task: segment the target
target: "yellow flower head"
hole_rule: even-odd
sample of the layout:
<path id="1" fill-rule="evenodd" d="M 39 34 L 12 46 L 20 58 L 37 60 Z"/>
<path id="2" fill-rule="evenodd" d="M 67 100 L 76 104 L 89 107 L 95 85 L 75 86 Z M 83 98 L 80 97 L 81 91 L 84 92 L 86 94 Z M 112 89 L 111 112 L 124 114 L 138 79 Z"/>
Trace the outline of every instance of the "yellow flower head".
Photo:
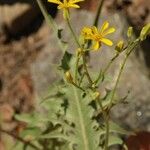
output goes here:
<path id="1" fill-rule="evenodd" d="M 60 0 L 49 0 L 47 1 L 53 3 L 58 4 L 58 8 L 57 6 L 58 9 L 63 9 L 63 14 L 66 20 L 67 16 L 68 18 L 69 12 L 69 8 L 80 8 L 80 6 L 75 3 L 77 3 L 85 0 L 63 0 L 63 2 Z"/>
<path id="2" fill-rule="evenodd" d="M 112 33 L 115 32 L 115 28 L 111 27 L 112 28 L 109 28 L 109 24 L 108 22 L 104 22 L 104 23 L 100 29 L 98 30 L 95 26 L 91 27 L 84 27 L 82 30 L 82 35 L 83 35 L 85 39 L 90 40 L 92 40 L 94 43 L 93 48 L 94 50 L 98 50 L 101 46 L 101 43 L 103 43 L 109 46 L 112 46 L 113 44 L 114 43 L 110 40 L 104 37 L 107 36 L 107 35 Z"/>

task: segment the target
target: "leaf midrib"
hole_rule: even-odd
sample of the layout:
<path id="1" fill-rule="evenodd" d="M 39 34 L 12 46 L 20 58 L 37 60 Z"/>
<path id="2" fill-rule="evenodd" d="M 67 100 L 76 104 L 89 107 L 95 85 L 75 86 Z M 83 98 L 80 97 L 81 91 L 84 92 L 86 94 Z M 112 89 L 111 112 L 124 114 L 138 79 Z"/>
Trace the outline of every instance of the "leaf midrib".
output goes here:
<path id="1" fill-rule="evenodd" d="M 81 107 L 78 97 L 77 92 L 74 86 L 73 89 L 73 90 L 75 94 L 75 98 L 77 106 L 77 109 L 79 117 L 79 121 L 81 128 L 82 135 L 84 144 L 85 146 L 85 150 L 90 150 L 88 145 L 89 145 L 88 139 L 87 138 L 86 129 L 85 128 L 83 116 Z"/>

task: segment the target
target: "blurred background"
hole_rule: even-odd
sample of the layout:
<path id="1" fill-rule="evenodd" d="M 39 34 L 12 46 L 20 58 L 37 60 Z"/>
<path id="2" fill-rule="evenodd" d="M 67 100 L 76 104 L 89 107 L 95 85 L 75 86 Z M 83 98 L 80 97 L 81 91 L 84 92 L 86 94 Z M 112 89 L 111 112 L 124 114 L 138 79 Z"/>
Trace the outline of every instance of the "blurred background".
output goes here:
<path id="1" fill-rule="evenodd" d="M 14 118 L 14 114 L 19 114 L 25 112 L 29 113 L 38 107 L 38 100 L 46 94 L 48 88 L 52 82 L 57 80 L 58 78 L 56 71 L 56 66 L 59 62 L 62 54 L 57 43 L 51 28 L 47 25 L 41 13 L 35 0 L 0 0 L 0 105 L 1 127 L 8 131 L 18 134 L 23 127 L 24 129 L 24 124 L 17 122 Z M 123 75 L 121 81 L 118 91 L 121 95 L 125 95 L 130 89 L 129 104 L 124 105 L 120 104 L 120 106 L 113 109 L 112 114 L 112 118 L 121 125 L 128 129 L 133 130 L 137 132 L 142 131 L 150 131 L 150 38 L 143 42 L 143 44 L 139 46 L 129 60 Z M 116 34 L 112 36 L 115 42 L 120 39 L 127 39 L 126 34 L 127 28 L 132 25 L 134 28 L 135 37 L 139 35 L 139 32 L 145 24 L 150 22 L 150 0 L 105 0 L 99 24 L 102 24 L 103 21 L 108 20 L 112 26 L 117 28 Z M 98 5 L 99 0 L 87 0 L 81 4 L 81 9 L 72 11 L 71 16 L 72 23 L 77 33 L 79 33 L 82 26 L 87 25 L 92 25 Z M 44 0 L 43 1 L 48 12 L 53 16 L 59 27 L 63 29 L 64 37 L 63 37 L 65 41 L 70 41 L 70 35 L 60 12 L 57 11 L 56 5 L 51 4 Z M 111 52 L 110 49 L 98 54 L 92 54 L 91 59 L 91 66 L 96 70 L 104 65 L 111 57 L 113 53 L 113 47 Z M 119 63 L 115 63 L 110 71 L 112 75 L 116 75 Z M 5 143 L 2 135 L 0 132 L 0 150 L 5 150 Z M 75 46 L 70 44 L 68 50 L 74 50 Z M 149 136 L 146 136 L 147 142 L 150 141 Z M 110 88 L 112 85 L 108 85 Z"/>

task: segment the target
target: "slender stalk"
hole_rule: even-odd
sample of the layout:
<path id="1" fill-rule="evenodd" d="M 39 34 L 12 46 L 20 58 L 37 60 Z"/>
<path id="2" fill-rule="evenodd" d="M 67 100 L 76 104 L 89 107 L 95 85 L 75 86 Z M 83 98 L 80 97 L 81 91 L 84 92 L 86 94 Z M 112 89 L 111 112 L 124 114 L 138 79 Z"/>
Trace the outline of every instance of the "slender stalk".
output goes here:
<path id="1" fill-rule="evenodd" d="M 80 49 L 81 47 L 81 46 L 75 33 L 70 22 L 69 18 L 67 18 L 66 21 L 70 30 L 71 33 L 75 41 L 75 42 Z M 75 69 L 75 83 L 77 83 L 78 67 L 79 63 L 79 61 L 80 57 L 76 56 Z"/>
<path id="2" fill-rule="evenodd" d="M 37 3 L 44 17 L 48 24 L 53 30 L 55 34 L 55 36 L 58 41 L 59 46 L 62 51 L 64 51 L 64 46 L 61 41 L 58 37 L 57 34 L 58 36 L 58 29 L 57 25 L 51 16 L 47 11 L 42 1 L 43 0 L 37 0 Z"/>
<path id="3" fill-rule="evenodd" d="M 124 68 L 128 58 L 134 49 L 137 45 L 139 41 L 138 40 L 134 42 L 133 41 L 133 45 L 132 43 L 129 47 L 127 47 L 126 51 L 126 55 L 124 60 L 123 61 L 121 66 L 120 69 L 115 85 L 113 91 L 112 96 L 110 100 L 110 106 L 109 110 L 111 108 L 113 101 L 116 90 L 119 83 L 120 78 L 122 74 Z M 107 116 L 107 114 L 103 108 L 102 103 L 99 101 L 100 106 L 102 110 L 105 121 L 106 127 L 105 141 L 105 145 L 104 150 L 108 150 L 109 138 L 109 112 Z M 107 66 L 105 71 L 107 71 L 107 68 L 110 68 L 108 67 Z M 118 56 L 114 57 L 114 59 L 111 59 L 113 60 Z M 110 64 L 107 65 L 110 66 L 111 62 L 110 60 Z"/>
<path id="4" fill-rule="evenodd" d="M 116 54 L 110 61 L 107 65 L 103 72 L 104 75 L 108 70 L 113 62 L 119 55 L 120 54 Z"/>
<path id="5" fill-rule="evenodd" d="M 102 10 L 103 5 L 105 0 L 101 0 L 99 4 L 99 5 L 96 15 L 93 25 L 97 27 L 98 25 L 98 21 L 100 17 Z"/>
<path id="6" fill-rule="evenodd" d="M 78 46 L 78 47 L 82 49 L 82 48 L 78 40 L 72 27 L 70 22 L 69 18 L 65 19 L 67 20 L 67 23 L 70 30 L 75 41 Z M 88 78 L 90 84 L 92 85 L 93 82 L 88 71 L 86 64 L 85 54 L 84 52 L 82 56 L 83 60 L 83 64 L 87 78 Z M 76 73 L 77 75 L 77 70 L 78 66 L 76 66 Z M 78 60 L 79 61 L 77 58 L 76 64 L 78 64 Z"/>
<path id="7" fill-rule="evenodd" d="M 77 80 L 78 76 L 77 78 L 78 73 L 78 69 L 80 57 L 78 56 L 76 56 L 76 60 L 75 71 L 75 83 L 77 83 Z"/>
<path id="8" fill-rule="evenodd" d="M 101 76 L 105 76 L 104 75 L 108 70 L 114 61 L 119 55 L 120 54 L 116 54 L 109 62 L 103 71 L 99 73 L 98 77 L 94 82 L 96 85 L 101 78 Z"/>
<path id="9" fill-rule="evenodd" d="M 72 84 L 76 87 L 84 92 L 86 91 L 81 87 L 77 85 L 77 84 L 73 82 Z"/>
<path id="10" fill-rule="evenodd" d="M 81 77 L 81 78 L 79 82 L 79 86 L 80 86 L 85 76 L 85 72 Z"/>
<path id="11" fill-rule="evenodd" d="M 124 68 L 128 58 L 129 57 L 131 53 L 137 45 L 139 42 L 139 40 L 136 40 L 136 41 L 132 43 L 129 47 L 128 46 L 126 50 L 126 54 L 125 58 L 122 63 L 120 69 L 116 82 L 113 90 L 111 99 L 110 100 L 110 109 L 111 107 L 112 106 L 115 93 L 120 80 L 120 78 L 122 74 Z"/>
<path id="12" fill-rule="evenodd" d="M 42 150 L 39 148 L 35 145 L 28 141 L 27 141 L 20 137 L 16 135 L 1 128 L 0 127 L 0 132 L 2 132 L 12 137 L 26 145 L 27 145 L 35 149 L 36 150 Z"/>
<path id="13" fill-rule="evenodd" d="M 76 35 L 74 31 L 70 22 L 69 18 L 67 18 L 66 21 L 70 30 L 75 41 L 78 47 L 81 48 L 80 44 Z"/>
<path id="14" fill-rule="evenodd" d="M 93 82 L 88 71 L 87 64 L 86 66 L 86 61 L 85 54 L 83 54 L 82 57 L 83 61 L 83 65 L 85 72 L 86 75 L 88 80 L 92 87 Z"/>

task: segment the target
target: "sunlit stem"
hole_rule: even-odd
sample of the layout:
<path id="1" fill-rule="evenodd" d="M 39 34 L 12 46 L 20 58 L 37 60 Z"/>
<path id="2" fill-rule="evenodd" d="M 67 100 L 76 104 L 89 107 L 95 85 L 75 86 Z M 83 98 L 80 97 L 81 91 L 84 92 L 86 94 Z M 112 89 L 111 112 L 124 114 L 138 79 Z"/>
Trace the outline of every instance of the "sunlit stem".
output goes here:
<path id="1" fill-rule="evenodd" d="M 61 41 L 58 37 L 57 35 L 58 33 L 58 28 L 55 22 L 51 16 L 47 11 L 42 1 L 43 0 L 37 0 L 37 3 L 43 15 L 49 26 L 53 29 L 55 36 L 58 41 L 59 46 L 62 51 L 64 51 L 64 46 Z"/>
<path id="2" fill-rule="evenodd" d="M 98 83 L 101 78 L 102 77 L 103 77 L 110 67 L 114 61 L 119 55 L 118 52 L 109 62 L 103 71 L 99 73 L 98 77 L 94 82 L 96 85 Z"/>
<path id="3" fill-rule="evenodd" d="M 134 49 L 139 43 L 139 42 L 138 38 L 137 40 L 132 43 L 132 44 L 127 47 L 126 52 L 125 58 L 122 63 L 120 67 L 120 68 L 117 78 L 114 88 L 112 94 L 110 101 L 110 109 L 113 103 L 113 101 L 117 87 L 119 83 L 120 79 L 121 76 L 126 63 L 128 58 L 129 57 L 131 53 Z"/>
<path id="4" fill-rule="evenodd" d="M 66 18 L 66 21 L 70 30 L 73 37 L 78 47 L 81 48 L 80 44 L 76 35 L 74 31 L 70 22 L 69 18 Z"/>
<path id="5" fill-rule="evenodd" d="M 85 73 L 90 84 L 92 87 L 93 82 L 88 71 L 87 64 L 86 65 L 86 60 L 85 56 L 86 58 L 85 53 L 83 53 L 82 57 L 83 61 L 83 65 L 85 72 Z"/>
<path id="6" fill-rule="evenodd" d="M 75 71 L 75 83 L 77 83 L 78 77 L 78 69 L 80 57 L 78 56 L 76 56 L 76 60 Z"/>
<path id="7" fill-rule="evenodd" d="M 74 31 L 70 22 L 69 18 L 66 18 L 66 21 L 70 30 L 71 33 L 75 41 L 75 42 L 79 48 L 81 48 L 80 44 L 76 35 Z M 75 68 L 75 83 L 77 83 L 78 67 L 80 57 L 79 59 L 78 55 L 76 58 L 76 62 L 75 65 L 76 63 Z"/>
<path id="8" fill-rule="evenodd" d="M 82 56 L 83 60 L 83 64 L 86 75 L 90 84 L 92 85 L 93 83 L 87 68 L 85 54 L 84 52 Z M 67 20 L 67 23 L 70 30 L 72 34 L 72 36 L 73 36 L 75 41 L 78 46 L 78 47 L 82 49 L 82 48 L 79 42 L 77 37 L 76 36 L 74 31 L 71 25 L 69 18 L 65 19 Z M 76 70 L 75 68 L 76 72 L 75 70 L 76 73 L 74 74 L 78 74 L 77 73 L 78 66 L 76 65 Z M 76 64 L 79 64 L 78 63 L 79 59 L 76 59 Z"/>

